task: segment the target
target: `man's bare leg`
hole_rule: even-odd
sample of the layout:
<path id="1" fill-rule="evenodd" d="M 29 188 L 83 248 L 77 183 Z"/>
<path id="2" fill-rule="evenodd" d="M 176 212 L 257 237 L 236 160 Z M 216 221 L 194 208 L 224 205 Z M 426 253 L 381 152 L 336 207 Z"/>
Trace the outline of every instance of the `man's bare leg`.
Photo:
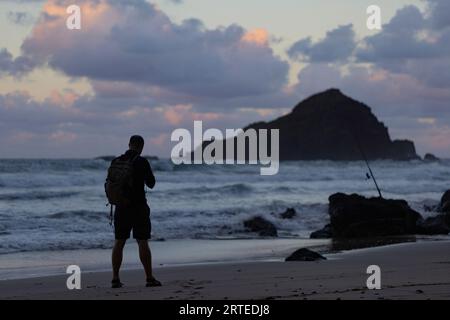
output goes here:
<path id="1" fill-rule="evenodd" d="M 123 251 L 126 241 L 127 240 L 116 240 L 112 251 L 112 257 L 113 277 L 113 281 L 117 281 L 120 279 L 119 274 L 123 258 Z"/>
<path id="2" fill-rule="evenodd" d="M 140 259 L 145 271 L 147 282 L 147 286 L 159 286 L 162 284 L 154 278 L 152 271 L 152 257 L 150 249 L 147 240 L 137 240 L 139 249 L 139 255 Z"/>
<path id="3" fill-rule="evenodd" d="M 147 240 L 137 240 L 139 249 L 139 254 L 140 260 L 144 268 L 146 276 L 147 279 L 151 279 L 153 278 L 152 269 L 152 258 L 150 249 Z"/>

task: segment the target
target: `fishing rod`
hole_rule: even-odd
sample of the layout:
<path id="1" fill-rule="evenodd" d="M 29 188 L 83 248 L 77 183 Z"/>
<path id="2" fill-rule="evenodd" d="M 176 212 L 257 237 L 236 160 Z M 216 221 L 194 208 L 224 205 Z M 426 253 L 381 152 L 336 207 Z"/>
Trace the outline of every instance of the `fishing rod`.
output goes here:
<path id="1" fill-rule="evenodd" d="M 357 136 L 352 131 L 353 136 L 356 141 L 358 148 L 362 155 L 370 174 L 370 177 L 373 181 L 378 192 L 380 198 L 383 199 L 383 197 L 380 189 L 375 177 L 371 168 L 367 157 Z"/>

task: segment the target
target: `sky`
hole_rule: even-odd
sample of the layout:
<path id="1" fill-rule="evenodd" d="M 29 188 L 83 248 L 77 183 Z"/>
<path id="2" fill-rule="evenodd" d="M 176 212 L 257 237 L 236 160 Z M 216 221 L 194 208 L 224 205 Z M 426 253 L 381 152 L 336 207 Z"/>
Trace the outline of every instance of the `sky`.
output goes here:
<path id="1" fill-rule="evenodd" d="M 300 101 L 310 95 L 332 87 L 340 88 L 344 93 L 369 105 L 375 114 L 389 129 L 392 139 L 414 139 L 419 155 L 431 152 L 442 157 L 450 157 L 450 1 L 446 0 L 345 0 L 341 1 L 267 0 L 1 0 L 0 8 L 0 158 L 43 158 L 90 157 L 123 153 L 130 135 L 141 134 L 146 140 L 146 154 L 168 157 L 174 144 L 170 140 L 171 132 L 177 128 L 192 129 L 194 120 L 202 120 L 205 127 L 238 128 L 257 121 L 270 120 L 287 113 Z M 74 3 L 81 7 L 81 30 L 69 30 L 66 26 L 67 15 L 66 8 Z M 374 4 L 381 8 L 382 30 L 369 30 L 366 25 L 368 6 Z"/>

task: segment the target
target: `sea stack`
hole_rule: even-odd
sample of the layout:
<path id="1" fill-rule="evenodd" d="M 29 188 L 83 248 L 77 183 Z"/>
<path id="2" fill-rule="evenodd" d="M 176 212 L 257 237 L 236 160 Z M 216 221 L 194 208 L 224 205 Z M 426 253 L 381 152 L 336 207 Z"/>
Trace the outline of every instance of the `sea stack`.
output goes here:
<path id="1" fill-rule="evenodd" d="M 261 122 L 249 126 L 243 130 L 251 128 L 260 129 L 280 129 L 280 160 L 332 160 L 343 161 L 362 160 L 363 156 L 358 143 L 369 160 L 381 159 L 406 160 L 419 159 L 413 142 L 406 140 L 391 140 L 387 127 L 377 119 L 368 106 L 345 95 L 339 89 L 331 89 L 314 95 L 299 103 L 291 113 L 270 122 Z"/>
<path id="2" fill-rule="evenodd" d="M 388 129 L 383 123 L 379 121 L 368 106 L 345 95 L 338 89 L 330 89 L 307 98 L 298 104 L 291 113 L 269 122 L 258 122 L 245 127 L 243 131 L 251 129 L 258 131 L 262 129 L 272 130 L 279 129 L 279 160 L 283 161 L 300 160 L 316 160 L 353 161 L 364 160 L 364 155 L 370 160 L 407 160 L 422 159 L 417 155 L 414 143 L 408 140 L 392 140 L 389 134 Z M 202 149 L 206 148 L 211 142 L 203 142 Z M 247 140 L 246 147 L 247 161 L 249 146 Z M 223 154 L 226 154 L 226 144 L 224 144 Z M 272 150 L 269 144 L 268 151 Z"/>

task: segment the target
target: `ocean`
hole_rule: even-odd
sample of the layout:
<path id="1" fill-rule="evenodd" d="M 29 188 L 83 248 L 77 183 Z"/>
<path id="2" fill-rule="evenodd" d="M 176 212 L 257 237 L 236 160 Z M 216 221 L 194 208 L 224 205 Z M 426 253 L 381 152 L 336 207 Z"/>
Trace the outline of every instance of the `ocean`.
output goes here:
<path id="1" fill-rule="evenodd" d="M 146 189 L 151 209 L 153 239 L 175 240 L 260 239 L 257 234 L 247 233 L 243 226 L 243 220 L 256 216 L 261 216 L 274 223 L 281 239 L 307 239 L 312 231 L 322 228 L 328 221 L 328 197 L 335 192 L 358 193 L 369 196 L 378 196 L 373 182 L 365 177 L 367 170 L 364 162 L 332 162 L 326 161 L 304 162 L 282 162 L 277 176 L 260 176 L 259 166 L 174 166 L 169 159 L 151 160 L 157 183 L 153 190 Z M 30 252 L 112 248 L 113 232 L 108 220 L 109 210 L 103 188 L 109 162 L 99 159 L 61 159 L 53 160 L 9 159 L 0 161 L 0 255 Z M 435 214 L 424 207 L 436 205 L 445 190 L 449 189 L 450 173 L 450 160 L 438 162 L 414 162 L 372 161 L 372 168 L 385 198 L 406 199 L 414 209 L 426 216 Z M 293 220 L 283 220 L 278 216 L 288 208 L 295 208 L 297 215 Z"/>

